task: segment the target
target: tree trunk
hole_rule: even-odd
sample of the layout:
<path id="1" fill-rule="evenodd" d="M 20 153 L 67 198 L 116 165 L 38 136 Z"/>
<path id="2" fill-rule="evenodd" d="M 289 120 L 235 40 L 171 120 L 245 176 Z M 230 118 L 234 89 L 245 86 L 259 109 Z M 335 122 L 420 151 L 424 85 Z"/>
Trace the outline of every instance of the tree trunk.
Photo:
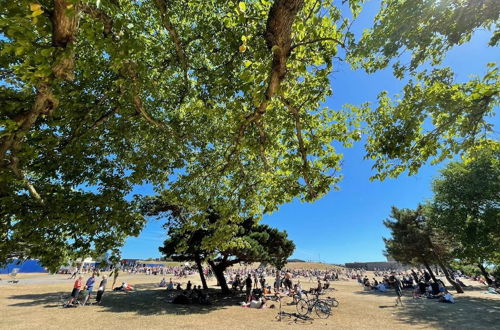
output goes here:
<path id="1" fill-rule="evenodd" d="M 450 274 L 446 266 L 438 259 L 438 263 L 444 274 L 447 280 L 455 289 L 457 293 L 464 293 L 463 288 L 453 279 L 452 279 Z"/>
<path id="2" fill-rule="evenodd" d="M 200 258 L 197 256 L 195 259 L 196 264 L 200 275 L 200 280 L 201 278 L 202 285 L 205 290 L 209 289 L 208 288 L 205 277 L 204 275 L 202 266 Z"/>
<path id="3" fill-rule="evenodd" d="M 230 293 L 230 291 L 225 278 L 224 275 L 224 271 L 225 267 L 223 267 L 219 264 L 220 265 L 215 265 L 214 261 L 209 260 L 208 262 L 211 267 L 223 293 Z"/>
<path id="4" fill-rule="evenodd" d="M 493 283 L 493 282 L 489 277 L 489 275 L 484 266 L 480 263 L 479 262 L 478 267 L 481 271 L 482 275 L 484 276 L 487 283 L 490 287 Z"/>
<path id="5" fill-rule="evenodd" d="M 416 284 L 418 284 L 419 283 L 419 279 L 416 273 L 412 268 L 411 270 L 412 276 Z"/>
<path id="6" fill-rule="evenodd" d="M 427 270 L 429 273 L 431 277 L 434 282 L 437 282 L 437 280 L 434 273 L 431 268 L 427 262 L 424 262 L 424 265 Z"/>

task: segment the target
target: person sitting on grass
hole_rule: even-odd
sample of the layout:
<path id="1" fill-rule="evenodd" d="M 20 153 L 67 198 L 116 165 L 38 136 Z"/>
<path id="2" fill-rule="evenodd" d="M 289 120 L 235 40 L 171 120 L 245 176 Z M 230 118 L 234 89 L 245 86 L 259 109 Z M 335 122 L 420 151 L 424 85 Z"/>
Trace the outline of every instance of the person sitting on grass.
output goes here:
<path id="1" fill-rule="evenodd" d="M 315 291 L 317 295 L 321 294 L 323 287 L 321 281 L 320 277 L 319 279 L 318 277 L 317 287 Z"/>
<path id="2" fill-rule="evenodd" d="M 77 299 L 79 293 L 83 285 L 83 276 L 79 276 L 77 280 L 74 283 L 74 284 L 70 299 L 69 300 L 64 306 L 65 307 L 69 307 L 73 306 L 75 299 Z"/>
<path id="3" fill-rule="evenodd" d="M 191 304 L 192 302 L 190 298 L 186 295 L 184 291 L 180 291 L 182 292 L 176 296 L 172 301 L 173 304 Z"/>
<path id="4" fill-rule="evenodd" d="M 261 275 L 260 278 L 260 282 L 263 292 L 265 288 L 266 287 L 266 283 L 265 279 L 263 275 Z"/>
<path id="5" fill-rule="evenodd" d="M 177 283 L 176 290 L 181 291 L 182 289 L 181 284 L 179 283 Z"/>
<path id="6" fill-rule="evenodd" d="M 364 280 L 363 279 L 364 290 L 368 291 L 372 289 L 371 283 L 370 282 L 368 278 L 366 276 Z"/>
<path id="7" fill-rule="evenodd" d="M 294 288 L 292 292 L 293 300 L 293 304 L 297 304 L 299 300 L 303 298 L 303 294 L 302 289 L 300 285 L 300 282 L 298 282 L 298 283 L 294 285 Z"/>
<path id="8" fill-rule="evenodd" d="M 232 289 L 233 291 L 237 291 L 240 285 L 240 279 L 238 274 L 233 281 L 232 284 Z"/>
<path id="9" fill-rule="evenodd" d="M 186 287 L 187 292 L 188 291 L 190 291 L 192 287 L 192 284 L 189 279 Z"/>
<path id="10" fill-rule="evenodd" d="M 173 290 L 174 288 L 174 284 L 172 280 L 172 279 L 171 277 L 167 286 L 167 290 Z"/>
<path id="11" fill-rule="evenodd" d="M 452 294 L 448 292 L 439 298 L 438 302 L 449 303 L 454 303 L 454 299 Z"/>
<path id="12" fill-rule="evenodd" d="M 164 278 L 160 281 L 159 286 L 160 287 L 166 287 L 167 285 L 165 278 Z"/>

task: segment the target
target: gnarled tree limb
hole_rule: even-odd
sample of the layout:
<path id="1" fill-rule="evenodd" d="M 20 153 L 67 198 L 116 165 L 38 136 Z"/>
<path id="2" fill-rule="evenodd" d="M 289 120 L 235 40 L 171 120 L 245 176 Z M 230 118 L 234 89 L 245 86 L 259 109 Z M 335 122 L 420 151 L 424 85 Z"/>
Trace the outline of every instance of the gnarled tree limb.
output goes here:
<path id="1" fill-rule="evenodd" d="M 226 170 L 232 158 L 238 151 L 247 128 L 251 123 L 259 121 L 266 111 L 271 99 L 277 94 L 286 74 L 286 65 L 288 57 L 290 56 L 292 40 L 291 34 L 292 26 L 295 20 L 297 14 L 304 4 L 304 0 L 276 0 L 270 10 L 264 35 L 265 40 L 268 48 L 273 54 L 270 73 L 267 87 L 264 98 L 254 112 L 248 115 L 239 127 L 237 137 L 236 135 L 234 146 L 226 157 L 226 163 L 223 168 L 222 173 Z"/>

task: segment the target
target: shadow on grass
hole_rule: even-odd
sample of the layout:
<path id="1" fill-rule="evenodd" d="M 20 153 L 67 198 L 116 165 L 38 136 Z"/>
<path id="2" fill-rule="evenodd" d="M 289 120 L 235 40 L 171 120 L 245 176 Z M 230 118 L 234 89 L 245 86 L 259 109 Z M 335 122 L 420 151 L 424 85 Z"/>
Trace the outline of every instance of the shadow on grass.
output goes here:
<path id="1" fill-rule="evenodd" d="M 8 306 L 26 307 L 30 307 L 42 305 L 47 308 L 62 307 L 62 302 L 63 298 L 69 297 L 70 293 L 61 291 L 62 292 L 55 292 L 39 294 L 30 294 L 14 295 L 9 297 L 9 299 L 22 300 L 30 300 L 28 301 L 11 304 Z"/>
<path id="2" fill-rule="evenodd" d="M 101 305 L 85 306 L 78 308 L 89 309 L 93 309 L 94 311 L 118 313 L 136 313 L 142 315 L 169 314 L 204 314 L 215 310 L 237 305 L 245 299 L 241 294 L 229 295 L 225 295 L 215 288 L 204 292 L 209 294 L 211 305 L 201 305 L 197 304 L 181 305 L 169 303 L 179 292 L 175 290 L 169 292 L 163 288 L 158 288 L 156 284 L 139 284 L 134 286 L 135 290 L 129 293 L 109 291 L 106 291 L 102 299 Z M 28 301 L 11 304 L 10 306 L 26 307 L 39 306 L 50 308 L 62 307 L 62 297 L 68 297 L 70 292 L 52 292 L 54 293 L 11 295 L 8 299 L 19 300 L 28 300 Z M 92 300 L 96 296 L 94 291 Z"/>
<path id="3" fill-rule="evenodd" d="M 373 295 L 384 296 L 388 296 L 396 298 L 396 294 L 394 289 L 387 289 L 387 291 L 383 292 L 377 290 L 365 291 L 359 290 L 361 291 L 354 291 L 355 294 L 364 295 Z M 412 291 L 410 290 L 405 290 L 407 289 L 403 290 L 403 296 L 410 296 L 412 295 Z"/>
<path id="4" fill-rule="evenodd" d="M 394 309 L 393 314 L 396 319 L 403 323 L 414 325 L 429 325 L 441 329 L 499 329 L 500 319 L 500 300 L 496 299 L 492 295 L 490 300 L 486 294 L 485 297 L 469 297 L 458 294 L 454 294 L 456 304 L 441 303 L 436 299 L 432 299 L 422 298 L 413 300 L 411 290 L 403 290 L 404 306 L 397 307 L 395 305 L 380 305 L 379 309 Z M 367 295 L 396 297 L 394 290 L 390 290 L 383 292 L 373 290 L 371 291 L 355 291 L 354 294 Z M 476 287 L 470 287 L 471 291 L 485 291 L 484 288 Z"/>
<path id="5" fill-rule="evenodd" d="M 442 329 L 497 329 L 500 322 L 500 301 L 496 300 L 478 297 L 467 297 L 456 295 L 456 304 L 439 303 L 436 299 L 420 299 L 407 301 L 404 308 L 396 309 L 394 313 L 395 317 L 402 322 L 414 325 L 422 325 L 422 323 L 426 323 Z"/>

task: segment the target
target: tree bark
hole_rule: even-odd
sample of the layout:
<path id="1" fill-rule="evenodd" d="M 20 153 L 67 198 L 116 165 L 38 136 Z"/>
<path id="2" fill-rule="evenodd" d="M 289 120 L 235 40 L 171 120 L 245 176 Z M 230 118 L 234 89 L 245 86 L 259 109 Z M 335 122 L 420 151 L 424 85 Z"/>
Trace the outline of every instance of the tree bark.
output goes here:
<path id="1" fill-rule="evenodd" d="M 262 100 L 253 113 L 246 116 L 244 121 L 240 125 L 235 141 L 234 146 L 231 151 L 227 156 L 227 164 L 223 167 L 222 172 L 224 172 L 233 156 L 238 152 L 242 140 L 248 127 L 254 122 L 259 123 L 273 97 L 278 93 L 282 82 L 285 78 L 287 61 L 292 49 L 292 27 L 298 13 L 304 5 L 304 0 L 276 0 L 270 9 L 267 20 L 264 35 L 265 42 L 273 57 L 266 91 Z M 261 157 L 264 164 L 266 163 L 264 151 L 264 146 L 262 146 L 261 153 Z M 258 124 L 261 130 L 260 135 L 265 137 L 265 132 L 262 128 L 261 124 Z"/>
<path id="2" fill-rule="evenodd" d="M 447 280 L 455 289 L 457 293 L 464 293 L 463 288 L 453 279 L 452 279 L 450 274 L 447 268 L 443 263 L 442 261 L 438 259 L 438 263 L 443 272 L 444 273 Z"/>
<path id="3" fill-rule="evenodd" d="M 203 287 L 206 291 L 208 288 L 208 286 L 204 275 L 202 266 L 201 261 L 198 255 L 197 257 L 196 255 L 195 260 L 197 266 L 198 272 L 199 270 L 200 277 L 202 284 Z"/>
<path id="4" fill-rule="evenodd" d="M 479 262 L 478 267 L 481 271 L 482 275 L 484 276 L 487 283 L 490 287 L 493 283 L 493 282 L 489 277 L 489 275 L 484 266 L 480 263 Z"/>
<path id="5" fill-rule="evenodd" d="M 74 80 L 74 52 L 71 47 L 76 37 L 77 33 L 79 15 L 78 14 L 78 3 L 72 7 L 73 4 L 65 0 L 53 0 L 54 8 L 50 13 L 50 17 L 52 28 L 52 46 L 54 50 L 54 55 L 51 64 L 52 74 L 45 78 L 46 81 L 37 83 L 35 87 L 36 89 L 36 95 L 34 103 L 32 107 L 29 111 L 16 115 L 13 119 L 17 124 L 18 128 L 14 131 L 0 138 L 0 167 L 6 168 L 10 166 L 16 176 L 25 182 L 30 193 L 36 200 L 43 201 L 41 197 L 36 190 L 23 175 L 23 165 L 16 155 L 22 151 L 22 143 L 25 136 L 35 124 L 40 116 L 45 115 L 50 116 L 58 106 L 58 100 L 52 93 L 53 85 L 57 78 L 68 81 Z"/>
<path id="6" fill-rule="evenodd" d="M 412 277 L 413 277 L 416 284 L 419 283 L 419 279 L 416 273 L 413 269 L 411 269 Z"/>
<path id="7" fill-rule="evenodd" d="M 209 260 L 208 262 L 212 269 L 214 273 L 214 274 L 218 281 L 221 288 L 222 293 L 230 293 L 230 291 L 225 278 L 224 275 L 224 271 L 226 267 L 220 264 L 216 265 L 213 261 Z"/>
<path id="8" fill-rule="evenodd" d="M 429 264 L 426 262 L 424 262 L 424 265 L 429 273 L 431 277 L 434 282 L 437 282 L 437 280 L 434 273 L 431 268 Z"/>

